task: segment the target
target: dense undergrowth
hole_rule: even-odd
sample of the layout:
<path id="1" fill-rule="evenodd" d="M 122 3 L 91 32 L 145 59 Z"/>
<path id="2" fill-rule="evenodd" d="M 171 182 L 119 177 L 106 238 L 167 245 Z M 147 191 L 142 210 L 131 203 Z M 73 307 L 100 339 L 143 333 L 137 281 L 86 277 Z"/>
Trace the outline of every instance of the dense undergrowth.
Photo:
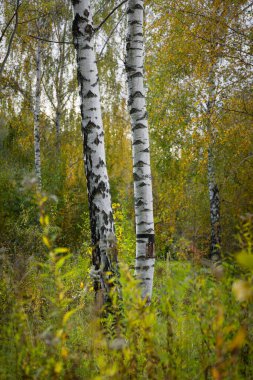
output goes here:
<path id="1" fill-rule="evenodd" d="M 252 318 L 252 243 L 251 226 L 250 222 L 245 223 L 240 239 L 242 250 L 238 257 L 239 262 L 245 267 L 244 272 L 232 261 L 212 272 L 197 262 L 187 260 L 182 257 L 178 260 L 157 261 L 156 269 L 153 302 L 149 306 L 141 299 L 137 283 L 126 261 L 130 262 L 131 239 L 124 239 L 122 232 L 123 216 L 118 205 L 114 205 L 116 218 L 120 257 L 120 265 L 123 301 L 118 309 L 118 298 L 114 293 L 112 309 L 116 311 L 103 318 L 94 304 L 94 296 L 91 281 L 89 277 L 90 251 L 88 247 L 73 255 L 65 248 L 57 247 L 55 229 L 51 225 L 45 210 L 47 198 L 40 196 L 38 200 L 40 212 L 40 225 L 37 229 L 38 238 L 42 240 L 44 255 L 32 254 L 15 258 L 8 252 L 1 251 L 1 283 L 0 296 L 1 310 L 0 379 L 197 379 L 253 379 Z"/>

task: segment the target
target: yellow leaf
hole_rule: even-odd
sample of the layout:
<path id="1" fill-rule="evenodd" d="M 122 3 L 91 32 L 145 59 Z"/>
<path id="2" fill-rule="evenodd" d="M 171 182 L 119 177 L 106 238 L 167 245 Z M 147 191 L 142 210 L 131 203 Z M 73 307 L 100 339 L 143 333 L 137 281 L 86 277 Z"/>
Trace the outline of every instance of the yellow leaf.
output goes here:
<path id="1" fill-rule="evenodd" d="M 54 369 L 55 373 L 59 374 L 60 373 L 61 373 L 63 365 L 62 366 L 62 362 L 57 362 Z"/>
<path id="2" fill-rule="evenodd" d="M 49 224 L 49 217 L 47 214 L 44 219 L 44 222 L 47 227 Z"/>
<path id="3" fill-rule="evenodd" d="M 65 360 L 68 356 L 68 350 L 64 347 L 62 347 L 61 351 L 61 355 Z"/>
<path id="4" fill-rule="evenodd" d="M 244 327 L 241 327 L 237 334 L 231 342 L 230 341 L 229 348 L 232 352 L 233 351 L 237 349 L 239 349 L 244 345 L 246 337 L 246 331 Z"/>
<path id="5" fill-rule="evenodd" d="M 54 249 L 54 253 L 65 253 L 69 252 L 69 249 L 67 248 L 61 247 L 56 248 Z"/>
<path id="6" fill-rule="evenodd" d="M 47 247 L 48 248 L 50 249 L 51 247 L 49 240 L 46 236 L 43 236 L 42 238 L 44 243 Z"/>
<path id="7" fill-rule="evenodd" d="M 69 319 L 76 311 L 76 309 L 69 311 L 64 315 L 63 320 L 63 325 L 67 325 L 66 324 Z"/>

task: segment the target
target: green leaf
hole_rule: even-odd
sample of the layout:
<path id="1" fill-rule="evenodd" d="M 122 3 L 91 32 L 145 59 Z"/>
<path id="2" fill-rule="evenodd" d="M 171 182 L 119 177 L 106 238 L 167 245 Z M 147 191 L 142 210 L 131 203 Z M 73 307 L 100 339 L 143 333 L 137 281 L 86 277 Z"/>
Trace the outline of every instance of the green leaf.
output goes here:
<path id="1" fill-rule="evenodd" d="M 65 256 L 59 259 L 56 264 L 56 268 L 59 270 L 65 263 L 65 261 L 71 257 L 71 255 L 66 255 L 68 256 Z"/>
<path id="2" fill-rule="evenodd" d="M 54 253 L 65 253 L 69 252 L 69 249 L 67 248 L 61 247 L 56 248 L 54 249 Z"/>
<path id="3" fill-rule="evenodd" d="M 253 255 L 245 252 L 240 252 L 236 257 L 237 260 L 240 265 L 251 271 L 253 271 Z"/>
<path id="4" fill-rule="evenodd" d="M 74 309 L 69 311 L 64 315 L 63 320 L 63 325 L 67 325 L 66 324 L 69 319 L 77 310 L 78 309 Z"/>

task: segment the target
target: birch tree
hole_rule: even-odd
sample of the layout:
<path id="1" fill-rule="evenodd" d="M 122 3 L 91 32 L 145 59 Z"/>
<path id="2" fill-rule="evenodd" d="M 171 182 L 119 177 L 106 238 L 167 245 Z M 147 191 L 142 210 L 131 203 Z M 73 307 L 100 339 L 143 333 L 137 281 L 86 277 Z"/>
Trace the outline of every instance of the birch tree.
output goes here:
<path id="1" fill-rule="evenodd" d="M 216 179 L 215 156 L 215 142 L 216 136 L 215 129 L 212 123 L 212 115 L 214 110 L 215 104 L 215 94 L 216 90 L 215 81 L 215 65 L 211 69 L 208 81 L 208 100 L 206 105 L 207 119 L 207 124 L 206 126 L 209 137 L 208 156 L 207 171 L 208 183 L 210 210 L 211 233 L 210 242 L 210 257 L 212 261 L 219 261 L 221 258 L 220 246 L 221 244 L 221 236 L 220 213 L 220 194 L 218 185 Z"/>
<path id="2" fill-rule="evenodd" d="M 80 90 L 83 141 L 85 170 L 87 181 L 88 198 L 90 214 L 90 220 L 91 234 L 93 249 L 93 263 L 95 270 L 99 276 L 99 281 L 95 281 L 95 291 L 102 289 L 104 300 L 107 301 L 109 288 L 107 272 L 115 271 L 113 265 L 117 260 L 115 251 L 112 247 L 115 241 L 114 234 L 114 228 L 109 181 L 107 172 L 104 143 L 104 134 L 101 111 L 99 83 L 94 44 L 94 37 L 93 18 L 90 0 L 72 0 L 74 12 L 73 31 L 74 43 L 77 56 L 77 71 Z"/>
<path id="3" fill-rule="evenodd" d="M 41 43 L 42 42 L 38 41 L 36 51 L 36 81 L 35 94 L 34 117 L 34 152 L 35 172 L 37 181 L 38 191 L 40 192 L 42 188 L 41 167 L 41 162 L 40 139 L 40 119 L 41 97 Z"/>
<path id="4" fill-rule="evenodd" d="M 43 88 L 52 108 L 54 115 L 55 132 L 57 153 L 59 153 L 61 144 L 61 137 L 63 129 L 64 118 L 66 117 L 66 112 L 69 107 L 70 101 L 76 87 L 76 81 L 73 76 L 72 67 L 74 58 L 73 51 L 73 46 L 71 42 L 71 27 L 69 27 L 72 22 L 72 6 L 66 1 L 62 1 L 54 7 L 53 14 L 52 29 L 50 38 L 52 42 L 50 43 L 46 63 L 48 67 L 43 78 Z"/>
<path id="5" fill-rule="evenodd" d="M 126 63 L 126 68 L 128 83 L 128 94 L 129 98 L 128 102 L 131 119 L 132 135 L 133 170 L 134 184 L 135 217 L 136 231 L 136 258 L 135 269 L 137 278 L 140 279 L 142 288 L 142 296 L 151 299 L 152 293 L 154 270 L 155 261 L 154 252 L 154 231 L 153 208 L 152 183 L 150 161 L 150 152 L 146 100 L 144 84 L 144 51 L 143 30 L 144 4 L 143 0 L 128 0 L 127 20 L 128 28 L 127 32 Z"/>
<path id="6" fill-rule="evenodd" d="M 212 261 L 217 261 L 221 260 L 221 232 L 220 209 L 220 194 L 218 184 L 216 180 L 216 173 L 215 158 L 217 131 L 214 120 L 215 109 L 218 98 L 218 92 L 217 75 L 219 75 L 219 66 L 224 55 L 224 42 L 226 42 L 228 31 L 232 20 L 238 17 L 233 4 L 228 4 L 224 5 L 224 2 L 220 0 L 215 2 L 213 0 L 209 0 L 208 4 L 210 17 L 215 21 L 215 28 L 212 28 L 210 32 L 210 39 L 209 58 L 210 62 L 209 67 L 209 71 L 207 79 L 207 95 L 206 112 L 207 120 L 206 131 L 209 137 L 208 156 L 207 170 L 210 210 L 211 233 L 210 240 L 210 257 Z"/>

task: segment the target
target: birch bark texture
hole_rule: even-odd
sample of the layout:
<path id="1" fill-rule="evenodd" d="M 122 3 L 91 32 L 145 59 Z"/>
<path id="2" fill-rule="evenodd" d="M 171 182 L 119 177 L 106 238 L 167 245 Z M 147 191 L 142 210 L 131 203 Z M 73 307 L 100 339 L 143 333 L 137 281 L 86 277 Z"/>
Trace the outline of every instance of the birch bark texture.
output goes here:
<path id="1" fill-rule="evenodd" d="M 210 140 L 208 150 L 208 162 L 207 167 L 209 196 L 210 208 L 211 235 L 210 244 L 210 258 L 213 262 L 217 262 L 221 261 L 221 254 L 220 250 L 221 240 L 220 207 L 220 197 L 218 185 L 216 179 L 215 159 L 214 155 L 215 147 L 216 134 L 214 126 L 212 124 L 212 115 L 214 111 L 216 95 L 215 73 L 216 69 L 216 64 L 214 64 L 210 71 L 208 81 L 208 95 L 207 108 L 207 130 Z"/>
<path id="2" fill-rule="evenodd" d="M 144 84 L 144 43 L 143 34 L 144 4 L 144 0 L 128 0 L 127 19 L 126 60 L 126 68 L 128 84 L 128 103 L 131 120 L 132 134 L 133 175 L 134 181 L 135 216 L 136 232 L 136 258 L 135 269 L 136 277 L 141 280 L 142 292 L 142 297 L 151 299 L 152 295 L 153 281 L 155 260 L 154 251 L 154 230 L 153 207 L 152 184 L 150 161 L 150 150 L 148 126 L 148 121 L 146 105 L 146 98 Z"/>
<path id="3" fill-rule="evenodd" d="M 100 98 L 99 81 L 94 45 L 94 34 L 92 10 L 90 0 L 72 0 L 74 12 L 73 31 L 74 43 L 77 55 L 77 66 L 78 80 L 80 88 L 82 127 L 85 169 L 87 184 L 90 218 L 91 234 L 93 249 L 93 264 L 101 279 L 95 283 L 95 292 L 101 288 L 106 299 L 109 289 L 106 272 L 114 272 L 117 260 L 116 251 L 113 247 L 115 243 L 115 238 L 109 181 L 107 172 L 104 142 L 104 133 L 102 119 Z"/>
<path id="4" fill-rule="evenodd" d="M 41 160 L 40 139 L 40 120 L 41 98 L 41 58 L 42 60 L 41 53 L 42 53 L 41 48 L 41 44 L 42 43 L 38 42 L 36 50 L 36 79 L 35 94 L 34 117 L 34 150 L 35 168 L 35 172 L 37 183 L 37 187 L 39 192 L 41 192 L 42 188 L 41 164 Z"/>

